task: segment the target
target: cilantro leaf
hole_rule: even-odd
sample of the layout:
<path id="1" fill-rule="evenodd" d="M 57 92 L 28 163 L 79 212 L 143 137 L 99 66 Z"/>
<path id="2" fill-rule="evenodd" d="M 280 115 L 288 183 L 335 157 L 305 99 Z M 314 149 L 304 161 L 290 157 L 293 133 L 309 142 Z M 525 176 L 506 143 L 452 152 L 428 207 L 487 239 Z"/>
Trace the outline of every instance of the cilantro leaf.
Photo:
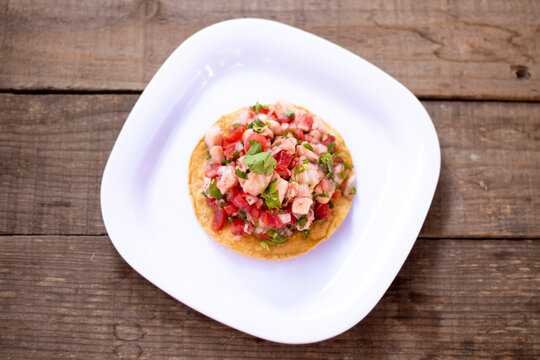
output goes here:
<path id="1" fill-rule="evenodd" d="M 209 152 L 208 150 L 206 153 L 206 159 L 210 159 L 211 157 L 210 153 Z"/>
<path id="2" fill-rule="evenodd" d="M 246 128 L 251 129 L 253 129 L 254 132 L 261 133 L 264 131 L 264 127 L 268 126 L 261 120 L 257 118 Z"/>
<path id="3" fill-rule="evenodd" d="M 309 235 L 309 230 L 304 230 L 300 232 L 303 234 L 302 235 L 302 239 L 305 240 L 306 240 Z"/>
<path id="4" fill-rule="evenodd" d="M 307 143 L 309 142 L 305 142 L 301 145 L 303 145 L 303 147 L 311 151 L 315 151 L 314 150 L 311 144 Z"/>
<path id="5" fill-rule="evenodd" d="M 344 161 L 343 163 L 345 167 L 345 168 L 349 169 L 354 168 L 354 165 L 352 164 L 350 164 Z"/>
<path id="6" fill-rule="evenodd" d="M 349 194 L 351 195 L 355 195 L 356 193 L 356 189 L 357 188 L 353 187 L 350 192 Z"/>
<path id="7" fill-rule="evenodd" d="M 281 204 L 279 200 L 279 193 L 277 190 L 277 179 L 272 180 L 266 189 L 265 188 L 261 194 L 261 198 L 265 199 L 265 203 L 268 208 L 268 209 L 272 210 L 276 208 L 281 208 Z"/>
<path id="8" fill-rule="evenodd" d="M 334 153 L 335 147 L 335 143 L 333 142 L 329 142 L 327 145 L 327 149 L 329 153 Z"/>
<path id="9" fill-rule="evenodd" d="M 284 243 L 287 239 L 283 234 L 282 229 L 280 229 L 281 231 L 282 232 L 278 231 L 271 230 L 266 233 L 266 235 L 270 237 L 271 240 L 266 240 L 259 242 L 260 246 L 267 250 L 268 251 L 270 251 L 270 247 L 273 246 Z"/>
<path id="10" fill-rule="evenodd" d="M 304 216 L 300 218 L 296 221 L 296 224 L 300 226 L 302 228 L 306 225 L 307 221 L 307 220 L 306 216 Z"/>
<path id="11" fill-rule="evenodd" d="M 271 175 L 274 171 L 277 165 L 277 161 L 267 152 L 262 152 L 254 154 L 250 154 L 251 149 L 245 157 L 244 157 L 243 161 L 249 168 L 253 172 L 259 174 Z"/>
<path id="12" fill-rule="evenodd" d="M 234 129 L 237 129 L 239 127 L 239 123 L 235 123 L 232 125 Z"/>
<path id="13" fill-rule="evenodd" d="M 215 177 L 211 182 L 208 189 L 207 194 L 211 197 L 217 199 L 223 199 L 224 197 L 224 196 L 217 187 Z"/>
<path id="14" fill-rule="evenodd" d="M 268 110 L 270 109 L 266 106 L 261 104 L 257 101 L 255 105 L 249 107 L 257 113 L 259 113 L 261 108 L 266 109 L 264 110 Z"/>
<path id="15" fill-rule="evenodd" d="M 259 141 L 251 140 L 249 141 L 250 145 L 250 148 L 246 155 L 253 155 L 261 152 L 262 151 L 262 147 Z"/>
<path id="16" fill-rule="evenodd" d="M 332 158 L 332 156 L 328 153 L 324 153 L 320 155 L 319 163 L 323 168 L 324 171 L 328 173 L 332 175 L 333 175 L 333 170 L 332 165 L 334 165 Z"/>
<path id="17" fill-rule="evenodd" d="M 238 178 L 247 179 L 248 179 L 248 176 L 246 172 L 244 172 L 237 168 L 236 170 L 236 174 Z"/>
<path id="18" fill-rule="evenodd" d="M 290 109 L 288 109 L 282 114 L 285 116 L 289 118 L 290 119 L 294 119 L 294 111 Z"/>

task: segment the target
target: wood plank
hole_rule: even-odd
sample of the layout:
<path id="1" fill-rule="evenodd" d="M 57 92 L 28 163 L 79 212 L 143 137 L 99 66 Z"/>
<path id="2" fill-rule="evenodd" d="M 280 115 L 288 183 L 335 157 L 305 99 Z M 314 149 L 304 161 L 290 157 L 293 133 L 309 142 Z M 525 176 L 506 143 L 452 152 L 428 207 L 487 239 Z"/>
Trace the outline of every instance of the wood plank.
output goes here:
<path id="1" fill-rule="evenodd" d="M 538 22 L 540 15 L 540 2 L 533 0 L 508 1 L 502 0 L 485 1 L 463 0 L 449 2 L 441 0 L 384 2 L 286 0 L 271 4 L 241 0 L 223 2 L 214 0 L 183 1 L 165 0 L 96 1 L 44 0 L 38 1 L 0 1 L 0 89 L 141 90 L 170 53 L 191 34 L 211 24 L 231 18 L 258 17 L 276 20 L 314 33 L 338 44 L 363 57 L 394 76 L 420 97 L 452 98 L 540 100 L 540 36 Z"/>
<path id="2" fill-rule="evenodd" d="M 331 359 L 379 358 L 472 358 L 531 359 L 540 357 L 540 293 L 540 240 L 419 240 L 399 274 L 381 301 L 363 321 L 345 333 L 325 342 L 302 346 L 291 346 L 272 343 L 251 337 L 212 320 L 183 305 L 162 292 L 140 276 L 121 259 L 106 236 L 86 237 L 52 236 L 16 237 L 0 237 L 0 357 L 9 359 L 38 358 L 42 359 L 75 358 L 95 359 L 112 358 L 140 359 L 167 358 L 182 359 L 186 358 Z"/>
<path id="3" fill-rule="evenodd" d="M 3 95 L 0 100 L 0 234 L 105 234 L 101 216 L 99 194 L 101 178 L 106 161 L 125 118 L 137 99 L 137 95 Z M 529 103 L 463 102 L 425 101 L 425 105 L 432 117 L 438 131 L 442 150 L 442 168 L 437 192 L 420 236 L 428 237 L 540 237 L 540 104 Z"/>

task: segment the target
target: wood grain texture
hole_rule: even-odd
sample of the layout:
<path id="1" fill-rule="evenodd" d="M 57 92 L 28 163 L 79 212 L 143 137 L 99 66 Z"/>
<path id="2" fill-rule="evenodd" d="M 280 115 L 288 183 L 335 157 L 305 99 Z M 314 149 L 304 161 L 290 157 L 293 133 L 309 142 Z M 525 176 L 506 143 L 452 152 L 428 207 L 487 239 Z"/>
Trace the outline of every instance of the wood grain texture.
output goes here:
<path id="1" fill-rule="evenodd" d="M 77 1 L 69 0 L 11 1 L 0 1 L 0 89 L 141 90 L 170 53 L 189 36 L 208 25 L 227 19 L 243 17 L 259 17 L 276 20 L 309 31 L 351 50 L 394 76 L 419 96 L 442 98 L 503 99 L 540 100 L 540 2 L 533 0 L 506 1 L 502 0 L 485 1 L 463 0 L 449 2 L 440 0 L 385 2 L 286 0 L 274 3 L 248 0 L 219 1 L 215 0 L 182 1 L 166 0 L 115 0 Z"/>
<path id="2" fill-rule="evenodd" d="M 345 333 L 325 342 L 300 346 L 281 345 L 254 338 L 211 320 L 171 298 L 142 278 L 121 259 L 106 236 L 86 237 L 50 236 L 18 237 L 0 237 L 0 357 L 7 359 L 39 358 L 44 359 L 80 358 L 89 359 L 151 359 L 162 358 L 187 359 L 239 358 L 276 359 L 340 359 L 383 358 L 393 359 L 472 358 L 529 359 L 540 357 L 540 275 L 540 241 L 475 240 L 419 240 L 399 274 L 381 301 L 363 321 Z"/>
<path id="3" fill-rule="evenodd" d="M 3 95 L 0 100 L 0 234 L 105 234 L 100 208 L 99 193 L 101 178 L 105 164 L 120 129 L 136 99 L 137 95 Z M 425 101 L 425 105 L 437 128 L 442 150 L 442 166 L 440 180 L 435 197 L 421 234 L 425 237 L 540 237 L 540 104 L 528 103 L 465 102 Z"/>

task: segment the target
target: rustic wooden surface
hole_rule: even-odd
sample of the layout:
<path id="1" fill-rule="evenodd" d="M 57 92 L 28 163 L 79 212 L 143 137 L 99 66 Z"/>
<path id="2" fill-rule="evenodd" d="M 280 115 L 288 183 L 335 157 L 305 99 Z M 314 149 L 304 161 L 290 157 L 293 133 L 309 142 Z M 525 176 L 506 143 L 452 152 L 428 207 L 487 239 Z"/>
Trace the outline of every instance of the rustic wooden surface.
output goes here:
<path id="1" fill-rule="evenodd" d="M 0 359 L 157 359 L 225 358 L 340 359 L 373 358 L 405 359 L 466 358 L 529 359 L 540 358 L 540 93 L 540 1 L 415 1 L 385 2 L 284 0 L 274 4 L 256 1 L 166 1 L 162 0 L 36 1 L 0 1 L 0 325 Z M 162 62 L 186 37 L 209 24 L 234 17 L 264 17 L 297 26 L 335 42 L 369 60 L 397 78 L 422 99 L 437 128 L 442 154 L 441 176 L 435 197 L 416 245 L 387 293 L 366 319 L 343 334 L 325 342 L 301 346 L 287 346 L 257 339 L 215 322 L 167 296 L 133 271 L 112 247 L 100 216 L 99 189 L 104 165 L 126 117 L 144 87 Z"/>
<path id="2" fill-rule="evenodd" d="M 384 297 L 366 319 L 345 333 L 325 342 L 300 346 L 281 345 L 257 339 L 222 325 L 188 308 L 152 286 L 125 263 L 117 254 L 107 236 L 1 236 L 0 271 L 2 278 L 0 285 L 0 355 L 4 358 L 37 358 L 72 357 L 84 359 L 123 358 L 152 359 L 166 357 L 178 359 L 240 358 L 267 359 L 320 359 L 385 358 L 443 358 L 450 357 L 481 358 L 497 354 L 499 359 L 533 359 L 540 351 L 537 292 L 540 286 L 539 271 L 540 242 L 533 240 L 440 240 L 422 239 L 418 241 L 404 266 Z"/>
<path id="3" fill-rule="evenodd" d="M 186 37 L 213 23 L 237 17 L 259 17 L 280 21 L 314 33 L 347 48 L 377 65 L 401 81 L 419 97 L 540 100 L 540 26 L 539 21 L 540 1 L 479 0 L 443 1 L 438 0 L 385 2 L 346 0 L 338 1 L 285 0 L 273 5 L 269 2 L 244 0 L 221 1 L 211 0 L 188 1 L 140 0 L 127 1 L 109 0 L 80 1 L 64 0 L 41 0 L 37 1 L 0 1 L 0 14 L 4 20 L 0 27 L 3 36 L 0 45 L 0 88 L 33 89 L 122 90 L 142 90 L 163 61 Z"/>

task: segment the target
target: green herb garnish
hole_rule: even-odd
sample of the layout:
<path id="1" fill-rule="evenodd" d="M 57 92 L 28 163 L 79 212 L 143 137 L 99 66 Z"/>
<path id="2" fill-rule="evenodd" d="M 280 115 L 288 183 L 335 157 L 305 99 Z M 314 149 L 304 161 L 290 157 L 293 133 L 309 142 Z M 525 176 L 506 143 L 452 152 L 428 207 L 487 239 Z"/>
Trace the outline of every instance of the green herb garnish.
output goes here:
<path id="1" fill-rule="evenodd" d="M 268 176 L 273 173 L 277 165 L 277 161 L 272 157 L 270 153 L 264 152 L 257 153 L 253 155 L 249 154 L 251 150 L 251 147 L 250 150 L 246 156 L 244 157 L 243 161 L 249 168 L 253 172 L 259 174 L 264 174 Z"/>
<path id="2" fill-rule="evenodd" d="M 304 227 L 307 222 L 307 218 L 308 217 L 304 216 L 300 218 L 296 221 L 296 224 L 302 228 Z"/>
<path id="3" fill-rule="evenodd" d="M 288 109 L 282 114 L 285 116 L 289 118 L 289 119 L 293 119 L 294 117 L 294 111 L 290 109 Z"/>
<path id="4" fill-rule="evenodd" d="M 357 188 L 353 187 L 350 192 L 349 194 L 351 195 L 355 195 L 356 193 L 356 189 Z"/>
<path id="5" fill-rule="evenodd" d="M 327 144 L 327 149 L 329 153 L 333 153 L 335 149 L 335 143 L 333 142 L 331 142 Z"/>
<path id="6" fill-rule="evenodd" d="M 256 220 L 253 224 L 254 228 L 257 228 L 259 225 L 259 220 Z"/>
<path id="7" fill-rule="evenodd" d="M 306 142 L 305 142 L 301 145 L 303 145 L 303 147 L 311 151 L 315 151 L 314 150 L 311 144 L 310 144 Z"/>
<path id="8" fill-rule="evenodd" d="M 235 159 L 239 157 L 240 153 L 240 152 L 235 150 L 233 153 L 233 158 Z"/>
<path id="9" fill-rule="evenodd" d="M 217 199 L 223 199 L 224 197 L 224 196 L 217 187 L 216 184 L 216 179 L 212 179 L 212 180 L 209 186 L 207 193 L 210 197 Z"/>
<path id="10" fill-rule="evenodd" d="M 237 168 L 236 170 L 236 174 L 238 178 L 247 179 L 248 179 L 248 176 L 246 172 L 244 172 Z"/>
<path id="11" fill-rule="evenodd" d="M 332 158 L 332 157 L 333 156 L 328 153 L 322 153 L 319 159 L 319 163 L 327 173 L 333 175 L 333 170 L 332 165 L 334 165 Z"/>
<path id="12" fill-rule="evenodd" d="M 354 168 L 354 165 L 352 164 L 350 164 L 344 161 L 343 163 L 345 167 L 345 168 L 349 169 Z"/>
<path id="13" fill-rule="evenodd" d="M 207 197 L 207 194 L 203 191 L 201 191 L 201 194 L 205 197 Z"/>
<path id="14" fill-rule="evenodd" d="M 232 161 L 226 158 L 224 158 L 221 163 L 221 165 L 226 165 Z"/>
<path id="15" fill-rule="evenodd" d="M 294 168 L 294 175 L 298 175 L 296 174 L 306 171 L 308 168 L 308 163 L 307 158 L 303 163 L 303 164 Z"/>
<path id="16" fill-rule="evenodd" d="M 302 239 L 305 240 L 308 238 L 309 234 L 309 230 L 305 230 L 301 231 L 302 235 Z"/>
<path id="17" fill-rule="evenodd" d="M 210 159 L 211 157 L 210 153 L 209 152 L 208 150 L 206 153 L 206 159 Z"/>
<path id="18" fill-rule="evenodd" d="M 220 202 L 219 207 L 221 209 L 225 207 L 226 206 L 227 206 L 225 202 Z"/>
<path id="19" fill-rule="evenodd" d="M 267 125 L 266 123 L 261 120 L 257 118 L 257 119 L 252 122 L 247 128 L 250 129 L 254 129 L 252 130 L 258 133 L 262 133 L 264 131 L 264 127 L 268 126 Z"/>
<path id="20" fill-rule="evenodd" d="M 251 140 L 248 142 L 250 143 L 250 147 L 248 153 L 247 151 L 246 155 L 254 155 L 261 152 L 262 151 L 262 147 L 259 141 Z"/>
<path id="21" fill-rule="evenodd" d="M 266 109 L 264 110 L 269 110 L 268 106 L 262 105 L 257 101 L 256 104 L 250 107 L 253 110 L 258 114 L 259 113 L 261 108 Z"/>
<path id="22" fill-rule="evenodd" d="M 277 208 L 281 208 L 281 204 L 279 200 L 279 193 L 277 190 L 277 179 L 273 179 L 267 187 L 261 194 L 261 196 L 265 201 L 265 203 L 269 210 L 272 210 Z"/>
<path id="23" fill-rule="evenodd" d="M 239 123 L 235 123 L 232 125 L 234 129 L 237 129 L 239 127 Z"/>

